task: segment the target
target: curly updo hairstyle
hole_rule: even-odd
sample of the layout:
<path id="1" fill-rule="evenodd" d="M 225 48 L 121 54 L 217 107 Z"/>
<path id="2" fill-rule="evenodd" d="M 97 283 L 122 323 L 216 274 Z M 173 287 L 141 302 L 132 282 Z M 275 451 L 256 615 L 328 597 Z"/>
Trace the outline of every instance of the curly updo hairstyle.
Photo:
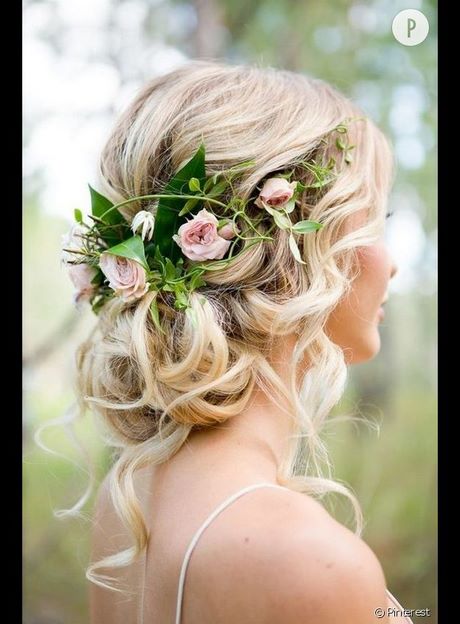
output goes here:
<path id="1" fill-rule="evenodd" d="M 354 104 L 328 84 L 294 72 L 254 66 L 231 66 L 220 62 L 193 61 L 146 84 L 118 120 L 101 154 L 99 190 L 115 204 L 130 197 L 160 192 L 172 175 L 190 159 L 203 139 L 206 149 L 207 176 L 246 160 L 256 161 L 235 181 L 234 190 L 242 198 L 256 197 L 265 178 L 293 169 L 293 179 L 309 184 L 312 176 L 299 164 L 306 159 L 325 162 L 332 157 L 339 161 L 343 155 L 329 135 L 345 119 L 352 119 L 347 130 L 353 147 L 353 159 L 321 193 L 305 193 L 290 217 L 293 222 L 311 218 L 325 225 L 317 233 L 300 236 L 298 244 L 305 266 L 295 261 L 288 246 L 288 232 L 276 229 L 273 241 L 255 244 L 224 269 L 203 274 L 206 283 L 190 296 L 196 314 L 197 328 L 183 312 L 174 309 L 166 293 L 149 293 L 132 305 L 115 298 L 103 307 L 92 335 L 80 346 L 77 357 L 79 395 L 83 411 L 89 406 L 101 418 L 117 452 L 109 487 L 116 511 L 134 536 L 134 547 L 90 565 L 87 578 L 106 586 L 95 571 L 102 567 L 127 565 L 143 551 L 149 538 L 133 485 L 133 473 L 143 465 L 163 463 L 180 449 L 194 428 L 213 427 L 230 419 L 245 408 L 256 385 L 262 387 L 277 404 L 282 397 L 292 421 L 291 452 L 279 469 L 278 482 L 297 491 L 315 495 L 338 492 L 348 496 L 354 506 L 358 535 L 362 528 L 360 507 L 351 491 L 333 479 L 320 431 L 326 418 L 343 393 L 347 371 L 343 351 L 328 338 L 324 328 L 329 314 L 349 289 L 355 275 L 355 248 L 374 243 L 383 231 L 386 201 L 392 177 L 392 154 L 386 137 Z M 291 382 L 286 386 L 270 365 L 270 351 L 275 342 L 292 333 L 298 338 L 291 362 L 286 362 Z M 148 307 L 156 296 L 163 333 L 152 322 Z M 365 221 L 357 230 L 346 227 L 355 213 L 367 214 Z M 128 218 L 146 206 L 140 201 L 121 209 Z M 298 384 L 299 366 L 308 360 L 308 369 L 300 370 L 302 382 Z M 259 215 L 261 210 L 249 204 L 248 209 Z"/>

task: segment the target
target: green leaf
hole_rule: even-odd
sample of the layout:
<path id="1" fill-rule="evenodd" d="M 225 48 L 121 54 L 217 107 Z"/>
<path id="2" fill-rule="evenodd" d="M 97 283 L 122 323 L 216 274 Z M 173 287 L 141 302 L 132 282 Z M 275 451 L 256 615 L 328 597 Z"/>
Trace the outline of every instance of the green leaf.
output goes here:
<path id="1" fill-rule="evenodd" d="M 189 199 L 181 210 L 178 215 L 180 217 L 190 212 L 196 205 L 200 200 L 198 199 L 200 198 L 192 198 L 194 199 Z"/>
<path id="2" fill-rule="evenodd" d="M 88 184 L 90 190 L 91 198 L 92 214 L 104 221 L 105 224 L 115 225 L 123 222 L 124 218 L 118 209 L 110 210 L 114 204 L 109 200 L 94 189 Z"/>
<path id="3" fill-rule="evenodd" d="M 237 173 L 242 170 L 256 165 L 256 160 L 252 159 L 250 160 L 243 161 L 231 167 L 228 171 L 231 173 Z"/>
<path id="4" fill-rule="evenodd" d="M 89 219 L 90 219 L 96 223 L 105 226 L 103 227 L 107 227 L 105 223 L 100 218 L 96 217 L 93 215 L 88 215 Z"/>
<path id="5" fill-rule="evenodd" d="M 140 236 L 135 236 L 105 251 L 104 253 L 108 253 L 117 256 L 127 258 L 139 263 L 147 272 L 149 269 L 145 256 L 143 241 Z"/>
<path id="6" fill-rule="evenodd" d="M 176 272 L 174 264 L 173 264 L 169 258 L 166 258 L 165 263 L 165 278 L 167 281 L 174 280 L 176 276 Z"/>
<path id="7" fill-rule="evenodd" d="M 203 272 L 199 272 L 193 274 L 190 280 L 189 285 L 190 290 L 194 290 L 206 284 L 205 280 L 201 277 Z"/>
<path id="8" fill-rule="evenodd" d="M 285 204 L 284 209 L 287 213 L 291 213 L 295 208 L 295 198 L 293 197 Z"/>
<path id="9" fill-rule="evenodd" d="M 181 288 L 182 287 L 178 284 L 177 283 L 175 290 L 175 300 L 174 307 L 177 309 L 184 309 L 188 307 L 189 303 L 187 295 Z"/>
<path id="10" fill-rule="evenodd" d="M 329 177 L 325 177 L 310 184 L 305 186 L 305 188 L 315 189 L 316 188 L 321 188 L 326 185 L 333 181 L 334 181 L 336 176 L 333 176 Z"/>
<path id="11" fill-rule="evenodd" d="M 337 148 L 341 150 L 345 150 L 346 148 L 346 147 L 343 141 L 339 138 L 336 139 L 336 144 Z"/>
<path id="12" fill-rule="evenodd" d="M 113 206 L 112 202 L 106 198 L 88 184 L 90 192 L 91 198 L 92 215 L 100 218 L 107 210 Z"/>
<path id="13" fill-rule="evenodd" d="M 97 285 L 98 286 L 103 284 L 105 277 L 101 270 L 99 268 L 97 272 L 91 281 L 91 284 Z"/>
<path id="14" fill-rule="evenodd" d="M 305 265 L 306 263 L 301 258 L 299 249 L 292 233 L 291 233 L 289 237 L 289 246 L 294 257 L 296 261 L 300 263 Z"/>
<path id="15" fill-rule="evenodd" d="M 148 274 L 148 280 L 153 286 L 153 284 L 157 285 L 162 282 L 163 275 L 157 270 L 151 270 Z"/>
<path id="16" fill-rule="evenodd" d="M 287 229 L 291 227 L 290 220 L 278 210 L 272 208 L 266 205 L 265 204 L 265 208 L 273 217 L 277 226 L 282 229 Z"/>
<path id="17" fill-rule="evenodd" d="M 76 221 L 80 224 L 84 223 L 83 222 L 83 218 L 82 211 L 78 208 L 74 210 L 74 217 Z"/>
<path id="18" fill-rule="evenodd" d="M 313 221 L 308 220 L 304 220 L 294 224 L 292 227 L 293 230 L 298 233 L 308 233 L 319 230 L 323 227 L 323 224 Z"/>
<path id="19" fill-rule="evenodd" d="M 180 258 L 180 260 L 176 263 L 175 272 L 175 278 L 179 278 L 181 276 L 183 269 L 184 258 Z"/>
<path id="20" fill-rule="evenodd" d="M 200 185 L 200 181 L 197 178 L 193 177 L 189 180 L 188 184 L 190 191 L 195 192 L 199 192 L 201 189 Z"/>
<path id="21" fill-rule="evenodd" d="M 154 258 L 160 265 L 164 270 L 164 257 L 163 257 L 159 248 L 157 244 L 155 247 L 154 254 Z"/>
<path id="22" fill-rule="evenodd" d="M 277 176 L 283 179 L 285 179 L 289 181 L 294 171 L 295 170 L 291 170 L 291 171 L 284 173 L 278 173 Z"/>
<path id="23" fill-rule="evenodd" d="M 222 175 L 222 172 L 217 172 L 217 173 L 207 179 L 204 185 L 203 189 L 204 193 L 208 193 L 206 192 L 217 183 L 217 180 L 220 175 Z"/>
<path id="24" fill-rule="evenodd" d="M 168 257 L 174 262 L 182 256 L 180 248 L 171 237 L 177 232 L 181 224 L 187 221 L 184 216 L 179 214 L 188 200 L 180 198 L 161 198 L 159 202 L 156 214 L 154 234 L 154 242 L 158 245 L 163 256 Z M 190 194 L 188 183 L 191 178 L 197 178 L 202 186 L 206 180 L 205 169 L 205 148 L 203 143 L 201 143 L 195 154 L 173 177 L 168 183 L 164 190 L 164 194 Z"/>
<path id="25" fill-rule="evenodd" d="M 156 299 L 153 299 L 150 305 L 150 311 L 151 317 L 155 325 L 158 329 L 160 331 L 165 334 L 166 333 L 161 326 L 159 316 L 159 312 L 157 303 Z"/>
<path id="26" fill-rule="evenodd" d="M 144 248 L 146 257 L 153 260 L 155 248 L 155 245 L 147 240 L 145 240 L 144 243 Z"/>
<path id="27" fill-rule="evenodd" d="M 114 245 L 123 239 L 122 227 L 116 227 L 122 224 L 126 225 L 126 221 L 118 209 L 110 210 L 113 206 L 112 202 L 99 193 L 89 185 L 91 200 L 91 210 L 93 219 L 98 223 L 104 224 L 104 228 L 98 228 L 100 236 L 107 244 Z"/>
<path id="28" fill-rule="evenodd" d="M 193 308 L 189 307 L 188 306 L 185 310 L 186 315 L 190 320 L 194 328 L 197 329 L 198 327 L 198 322 L 196 312 Z"/>
<path id="29" fill-rule="evenodd" d="M 97 295 L 91 300 L 91 304 L 92 310 L 96 315 L 99 314 L 100 310 L 105 302 L 105 299 L 103 295 Z"/>
<path id="30" fill-rule="evenodd" d="M 211 197 L 212 198 L 217 197 L 223 193 L 227 188 L 229 185 L 229 181 L 224 179 L 219 182 L 214 186 L 207 192 L 207 196 Z"/>
<path id="31" fill-rule="evenodd" d="M 188 300 L 188 298 L 186 294 L 182 289 L 181 287 L 177 287 L 175 291 L 176 296 L 176 300 L 182 304 L 187 304 Z"/>
<path id="32" fill-rule="evenodd" d="M 282 213 L 278 212 L 275 211 L 274 215 L 274 219 L 277 226 L 282 229 L 287 229 L 291 227 L 291 223 L 289 219 L 284 215 Z"/>

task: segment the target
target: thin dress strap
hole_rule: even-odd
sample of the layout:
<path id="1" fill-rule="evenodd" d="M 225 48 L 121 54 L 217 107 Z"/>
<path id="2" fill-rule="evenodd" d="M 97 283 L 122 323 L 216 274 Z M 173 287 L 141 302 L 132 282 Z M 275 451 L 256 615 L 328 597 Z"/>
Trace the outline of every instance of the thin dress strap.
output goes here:
<path id="1" fill-rule="evenodd" d="M 386 590 L 387 596 L 388 596 L 390 600 L 397 609 L 402 613 L 404 613 L 404 608 L 398 601 L 392 593 L 387 589 Z M 407 624 L 413 624 L 413 620 L 411 619 L 407 616 L 402 616 Z"/>
<path id="2" fill-rule="evenodd" d="M 181 616 L 182 602 L 184 585 L 187 568 L 191 555 L 199 539 L 204 531 L 216 517 L 220 513 L 228 506 L 238 498 L 248 492 L 260 487 L 272 487 L 284 489 L 288 489 L 286 487 L 270 483 L 259 483 L 245 487 L 229 497 L 214 510 L 197 531 L 194 535 L 185 554 L 180 574 L 177 599 L 176 614 L 175 624 L 180 624 Z"/>

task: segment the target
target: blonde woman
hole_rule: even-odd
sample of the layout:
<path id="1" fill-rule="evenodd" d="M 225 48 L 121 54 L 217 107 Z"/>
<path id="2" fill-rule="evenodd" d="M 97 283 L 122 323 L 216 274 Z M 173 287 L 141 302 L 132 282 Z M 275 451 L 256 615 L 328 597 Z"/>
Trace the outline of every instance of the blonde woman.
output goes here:
<path id="1" fill-rule="evenodd" d="M 114 464 L 99 489 L 94 518 L 91 565 L 88 569 L 92 624 L 362 624 L 411 621 L 387 589 L 384 573 L 376 556 L 360 536 L 362 524 L 358 502 L 345 486 L 334 481 L 328 471 L 327 451 L 319 437 L 323 423 L 343 393 L 348 366 L 374 358 L 380 349 L 379 328 L 391 278 L 397 270 L 383 241 L 387 200 L 392 178 L 392 155 L 385 136 L 347 99 L 326 83 L 287 71 L 196 60 L 145 85 L 118 121 L 101 154 L 99 192 L 112 203 L 147 245 L 155 228 L 151 198 L 166 193 L 168 180 L 188 162 L 202 141 L 206 149 L 206 176 L 247 162 L 223 194 L 225 201 L 209 200 L 216 217 L 235 196 L 246 205 L 246 221 L 236 219 L 221 237 L 204 207 L 205 223 L 193 221 L 197 231 L 174 235 L 186 261 L 212 259 L 212 255 L 223 258 L 229 241 L 244 231 L 243 252 L 217 270 L 204 270 L 202 284 L 189 295 L 190 314 L 174 306 L 172 293 L 150 290 L 137 263 L 107 255 L 100 265 L 110 297 L 103 301 L 95 331 L 78 351 L 79 391 L 83 408 L 90 407 L 101 417 L 109 443 L 117 449 Z M 348 496 L 356 515 L 355 532 L 333 519 L 318 499 L 331 492 Z M 270 228 L 274 209 L 290 207 L 283 213 L 291 225 L 304 220 L 321 225 L 291 242 L 292 228 L 275 216 L 279 228 Z M 272 234 L 250 246 L 251 219 L 259 223 L 257 231 Z M 75 274 L 79 300 L 90 293 Z M 330 169 L 331 176 L 314 185 L 319 173 Z M 200 191 L 199 182 L 189 182 L 189 189 Z"/>

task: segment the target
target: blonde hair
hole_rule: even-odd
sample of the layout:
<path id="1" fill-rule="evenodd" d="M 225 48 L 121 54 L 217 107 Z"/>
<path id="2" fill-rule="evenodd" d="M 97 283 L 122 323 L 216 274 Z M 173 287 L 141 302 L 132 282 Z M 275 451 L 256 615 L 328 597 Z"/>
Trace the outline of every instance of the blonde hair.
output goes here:
<path id="1" fill-rule="evenodd" d="M 164 463 L 182 447 L 193 427 L 211 427 L 233 417 L 245 408 L 256 385 L 262 387 L 276 404 L 281 397 L 287 404 L 292 423 L 289 454 L 278 470 L 277 481 L 295 490 L 320 497 L 332 491 L 346 495 L 354 507 L 357 533 L 362 533 L 362 519 L 359 504 L 349 489 L 332 478 L 327 453 L 319 434 L 326 418 L 343 393 L 347 372 L 343 351 L 328 338 L 324 328 L 327 317 L 353 283 L 356 247 L 372 244 L 381 233 L 392 172 L 392 155 L 385 136 L 354 104 L 328 84 L 297 73 L 266 67 L 229 65 L 211 61 L 193 61 L 146 84 L 119 119 L 100 156 L 100 191 L 115 203 L 133 196 L 159 192 L 174 172 L 192 156 L 202 139 L 206 146 L 206 175 L 250 159 L 256 161 L 233 185 L 238 195 L 248 199 L 268 174 L 294 169 L 293 180 L 311 181 L 301 161 L 314 158 L 319 162 L 341 155 L 334 141 L 324 139 L 345 119 L 352 118 L 347 131 L 354 146 L 352 161 L 313 203 L 305 192 L 301 203 L 291 215 L 291 220 L 313 219 L 325 224 L 316 234 L 300 236 L 299 245 L 306 266 L 295 262 L 289 249 L 287 232 L 276 229 L 274 242 L 253 244 L 228 267 L 202 275 L 208 284 L 190 297 L 198 322 L 195 329 L 187 316 L 171 307 L 167 294 L 148 293 L 134 306 L 113 299 L 102 310 L 93 334 L 79 347 L 77 358 L 79 394 L 83 411 L 89 405 L 106 422 L 113 446 L 120 449 L 109 482 L 115 510 L 134 536 L 134 547 L 91 564 L 86 574 L 91 581 L 108 587 L 97 569 L 128 565 L 147 547 L 148 532 L 133 486 L 134 471 L 146 465 Z M 290 383 L 286 386 L 270 365 L 270 350 L 277 339 L 295 333 L 298 341 L 289 365 Z M 163 333 L 159 332 L 149 315 L 150 303 L 156 296 Z M 351 231 L 347 226 L 351 216 L 362 211 L 368 216 L 363 225 Z M 123 207 L 127 217 L 145 207 L 140 202 Z M 306 356 L 309 365 L 298 387 L 298 368 Z"/>

